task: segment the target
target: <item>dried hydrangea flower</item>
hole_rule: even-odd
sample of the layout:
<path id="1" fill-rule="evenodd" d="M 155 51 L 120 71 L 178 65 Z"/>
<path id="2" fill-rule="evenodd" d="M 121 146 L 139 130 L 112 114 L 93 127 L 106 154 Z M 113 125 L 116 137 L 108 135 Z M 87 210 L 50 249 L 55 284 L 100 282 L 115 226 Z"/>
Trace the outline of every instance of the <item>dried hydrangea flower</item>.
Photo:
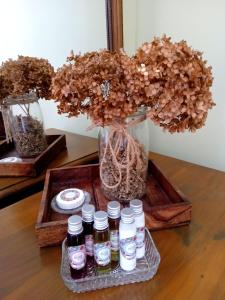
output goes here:
<path id="1" fill-rule="evenodd" d="M 7 95 L 10 95 L 14 97 L 18 96 L 34 91 L 38 97 L 47 99 L 51 99 L 51 91 L 50 87 L 52 78 L 54 74 L 54 70 L 50 63 L 45 59 L 41 59 L 33 57 L 23 56 L 18 56 L 18 59 L 14 60 L 10 59 L 2 64 L 0 68 L 0 74 L 4 79 L 4 87 L 6 92 L 7 90 Z"/>
<path id="2" fill-rule="evenodd" d="M 138 70 L 136 62 L 133 58 L 128 57 L 124 52 L 111 52 L 107 50 L 102 50 L 98 52 L 90 52 L 83 55 L 74 55 L 72 52 L 68 60 L 70 64 L 64 66 L 58 70 L 53 80 L 52 89 L 52 93 L 55 100 L 59 102 L 58 107 L 59 113 L 68 113 L 69 117 L 76 116 L 80 113 L 87 113 L 91 118 L 94 123 L 102 126 L 110 124 L 115 120 L 122 121 L 137 110 L 142 101 L 140 94 L 140 82 L 143 76 Z"/>
<path id="3" fill-rule="evenodd" d="M 137 50 L 135 58 L 139 66 L 139 71 L 143 74 L 145 85 L 146 104 L 149 108 L 147 115 L 154 123 L 171 132 L 181 132 L 187 129 L 193 131 L 202 127 L 205 123 L 208 110 L 212 108 L 214 104 L 210 90 L 213 81 L 211 69 L 203 59 L 201 53 L 190 48 L 185 41 L 176 43 L 172 43 L 170 38 L 163 36 L 163 38 L 156 38 L 150 43 L 145 43 Z"/>

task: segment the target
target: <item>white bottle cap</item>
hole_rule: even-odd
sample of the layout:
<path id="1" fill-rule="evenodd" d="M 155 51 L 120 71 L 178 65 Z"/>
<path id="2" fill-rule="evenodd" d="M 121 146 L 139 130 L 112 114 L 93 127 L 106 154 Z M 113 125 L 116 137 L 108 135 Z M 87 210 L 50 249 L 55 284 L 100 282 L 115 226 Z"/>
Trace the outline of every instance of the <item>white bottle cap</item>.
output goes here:
<path id="1" fill-rule="evenodd" d="M 137 215 L 141 214 L 143 211 L 143 203 L 142 201 L 138 199 L 135 199 L 130 201 L 130 206 L 133 210 L 134 214 Z"/>
<path id="2" fill-rule="evenodd" d="M 110 201 L 109 203 L 108 201 L 107 208 L 108 216 L 113 219 L 116 219 L 120 217 L 120 203 L 117 201 Z"/>
<path id="3" fill-rule="evenodd" d="M 124 223 L 129 224 L 134 222 L 134 213 L 132 209 L 127 207 L 128 208 L 123 208 L 121 211 L 121 221 Z"/>
<path id="4" fill-rule="evenodd" d="M 106 212 L 102 211 L 97 211 L 96 213 L 95 211 L 94 218 L 94 228 L 98 230 L 103 230 L 107 228 L 108 226 L 108 216 Z"/>
<path id="5" fill-rule="evenodd" d="M 83 228 L 82 223 L 82 219 L 81 217 L 77 215 L 74 215 L 68 218 L 68 232 L 72 234 L 78 234 L 82 232 Z"/>
<path id="6" fill-rule="evenodd" d="M 92 222 L 94 220 L 95 206 L 91 204 L 84 204 L 82 208 L 82 218 L 84 222 Z"/>

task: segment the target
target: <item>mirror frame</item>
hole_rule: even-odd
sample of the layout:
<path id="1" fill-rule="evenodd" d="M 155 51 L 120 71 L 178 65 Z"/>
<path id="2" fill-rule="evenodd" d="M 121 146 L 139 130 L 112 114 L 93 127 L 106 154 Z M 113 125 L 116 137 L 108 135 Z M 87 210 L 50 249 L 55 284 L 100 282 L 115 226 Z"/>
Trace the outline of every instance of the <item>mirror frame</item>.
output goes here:
<path id="1" fill-rule="evenodd" d="M 123 48 L 123 7 L 122 0 L 105 0 L 106 13 L 107 37 L 107 42 L 108 50 L 113 51 L 120 50 L 118 49 Z"/>

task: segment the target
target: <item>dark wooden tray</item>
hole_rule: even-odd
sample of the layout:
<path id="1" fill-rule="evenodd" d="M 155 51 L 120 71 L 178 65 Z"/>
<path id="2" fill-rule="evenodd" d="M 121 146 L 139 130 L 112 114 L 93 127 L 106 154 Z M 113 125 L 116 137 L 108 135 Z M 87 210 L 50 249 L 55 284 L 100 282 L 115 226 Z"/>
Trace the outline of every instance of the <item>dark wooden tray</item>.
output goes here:
<path id="1" fill-rule="evenodd" d="M 7 177 L 25 176 L 34 177 L 38 175 L 44 168 L 46 168 L 50 161 L 52 161 L 56 155 L 60 153 L 64 149 L 66 148 L 66 139 L 65 135 L 47 135 L 48 148 L 44 151 L 38 156 L 33 158 L 22 158 L 22 162 L 14 163 L 0 163 L 0 177 Z M 0 159 L 7 157 L 13 156 L 15 157 L 19 157 L 15 149 L 14 143 L 7 143 L 5 139 L 5 141 L 0 143 Z"/>
<path id="2" fill-rule="evenodd" d="M 45 183 L 36 226 L 36 231 L 38 242 L 40 247 L 60 244 L 66 236 L 68 215 L 56 213 L 51 208 L 51 199 L 62 190 L 67 188 L 78 187 L 92 194 L 92 202 L 96 207 L 96 209 L 106 210 L 106 206 L 108 201 L 104 196 L 101 190 L 99 175 L 99 165 L 89 165 L 47 170 Z M 147 182 L 147 193 L 142 199 L 144 203 L 144 210 L 146 218 L 146 226 L 152 230 L 161 229 L 184 225 L 190 223 L 192 205 L 178 190 L 174 188 L 153 161 L 149 161 L 148 177 Z"/>

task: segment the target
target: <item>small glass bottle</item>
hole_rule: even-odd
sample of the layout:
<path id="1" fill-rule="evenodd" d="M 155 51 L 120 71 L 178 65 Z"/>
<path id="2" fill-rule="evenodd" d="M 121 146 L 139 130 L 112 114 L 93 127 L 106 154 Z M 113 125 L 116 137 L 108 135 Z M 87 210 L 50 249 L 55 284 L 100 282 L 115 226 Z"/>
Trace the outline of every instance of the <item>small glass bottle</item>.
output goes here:
<path id="1" fill-rule="evenodd" d="M 77 279 L 81 278 L 85 276 L 86 255 L 85 244 L 85 240 L 83 230 L 82 222 L 82 218 L 77 215 L 75 215 L 68 218 L 68 223 L 67 244 L 67 248 L 70 265 L 71 276 L 73 279 Z"/>
<path id="2" fill-rule="evenodd" d="M 107 209 L 109 220 L 110 239 L 111 247 L 111 264 L 112 268 L 114 268 L 118 265 L 119 261 L 119 232 L 120 212 L 120 203 L 116 201 L 110 201 L 109 203 L 108 201 Z"/>
<path id="3" fill-rule="evenodd" d="M 120 268 L 126 271 L 132 271 L 136 266 L 136 241 L 135 243 L 136 235 L 136 227 L 134 219 L 134 214 L 131 208 L 125 208 L 121 210 L 121 217 L 119 229 L 120 247 Z"/>
<path id="4" fill-rule="evenodd" d="M 111 269 L 111 253 L 110 240 L 108 222 L 108 216 L 106 212 L 102 211 L 99 211 L 94 213 L 94 254 L 96 270 L 98 274 L 109 272 Z"/>
<path id="5" fill-rule="evenodd" d="M 83 224 L 85 239 L 85 243 L 87 258 L 89 257 L 93 258 L 94 254 L 94 242 L 93 233 L 94 215 L 95 209 L 94 205 L 90 204 L 84 204 L 82 208 L 82 214 Z"/>
<path id="6" fill-rule="evenodd" d="M 133 209 L 136 227 L 137 232 L 136 233 L 136 244 L 137 248 L 136 253 L 136 258 L 139 259 L 144 257 L 145 253 L 145 218 L 143 210 L 143 203 L 142 201 L 138 199 L 135 199 L 130 201 L 130 207 Z"/>

